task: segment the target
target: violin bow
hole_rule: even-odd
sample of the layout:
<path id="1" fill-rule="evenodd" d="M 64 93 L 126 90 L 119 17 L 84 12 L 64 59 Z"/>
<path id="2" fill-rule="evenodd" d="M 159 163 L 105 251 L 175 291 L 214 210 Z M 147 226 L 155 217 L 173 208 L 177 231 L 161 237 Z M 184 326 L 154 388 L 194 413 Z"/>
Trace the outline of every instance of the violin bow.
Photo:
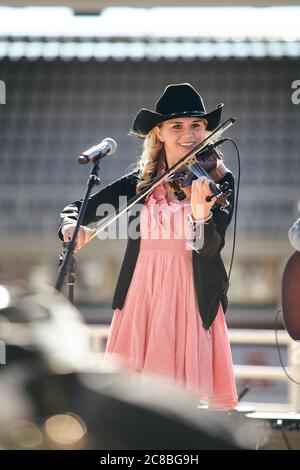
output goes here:
<path id="1" fill-rule="evenodd" d="M 198 152 L 203 150 L 211 144 L 214 144 L 222 135 L 226 131 L 234 124 L 237 118 L 231 117 L 221 124 L 207 137 L 199 144 L 195 147 L 164 173 L 153 178 L 150 183 L 146 186 L 135 196 L 129 200 L 128 204 L 120 207 L 112 214 L 107 216 L 105 219 L 98 224 L 97 228 L 93 228 L 94 232 L 83 246 L 84 246 L 116 220 L 122 215 L 129 210 L 139 201 L 150 193 L 158 185 L 172 175 L 182 166 L 194 158 Z"/>

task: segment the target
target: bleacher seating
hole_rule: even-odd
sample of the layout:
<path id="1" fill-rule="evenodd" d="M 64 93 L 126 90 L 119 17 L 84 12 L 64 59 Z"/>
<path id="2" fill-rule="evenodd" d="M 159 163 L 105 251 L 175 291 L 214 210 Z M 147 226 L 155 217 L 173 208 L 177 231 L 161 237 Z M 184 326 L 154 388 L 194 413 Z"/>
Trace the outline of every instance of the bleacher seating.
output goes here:
<path id="1" fill-rule="evenodd" d="M 128 135 L 133 116 L 142 107 L 153 108 L 155 100 L 169 82 L 189 81 L 201 91 L 208 110 L 220 102 L 225 102 L 223 117 L 236 116 L 240 119 L 227 135 L 235 139 L 240 149 L 242 170 L 240 206 L 238 224 L 240 233 L 267 233 L 284 236 L 296 216 L 299 193 L 299 172 L 298 168 L 300 140 L 299 125 L 299 107 L 291 102 L 291 84 L 298 76 L 298 61 L 285 58 L 275 60 L 267 57 L 262 59 L 191 61 L 177 59 L 172 61 L 160 60 L 153 62 L 147 60 L 133 61 L 128 59 L 120 62 L 110 59 L 104 62 L 90 60 L 83 63 L 75 59 L 67 62 L 61 60 L 49 61 L 41 59 L 30 61 L 24 58 L 17 61 L 3 59 L 0 63 L 0 78 L 7 83 L 7 104 L 0 107 L 0 157 L 2 165 L 0 176 L 2 190 L 0 220 L 1 232 L 8 235 L 13 231 L 23 229 L 30 232 L 56 230 L 58 212 L 69 202 L 82 196 L 89 169 L 76 164 L 76 156 L 109 135 L 118 142 L 117 154 L 101 163 L 102 187 L 117 178 L 134 166 L 141 148 L 141 141 Z M 225 143 L 223 150 L 228 166 L 236 172 L 237 166 L 234 148 Z"/>

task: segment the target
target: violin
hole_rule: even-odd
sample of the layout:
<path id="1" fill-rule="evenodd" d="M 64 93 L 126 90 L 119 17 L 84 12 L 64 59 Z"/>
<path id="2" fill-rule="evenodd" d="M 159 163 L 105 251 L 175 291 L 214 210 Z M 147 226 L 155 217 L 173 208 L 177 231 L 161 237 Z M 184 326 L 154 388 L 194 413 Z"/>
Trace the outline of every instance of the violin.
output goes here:
<path id="1" fill-rule="evenodd" d="M 201 176 L 207 176 L 210 180 L 209 186 L 213 194 L 205 199 L 210 202 L 214 196 L 216 198 L 215 205 L 220 205 L 227 208 L 230 204 L 227 199 L 232 193 L 228 183 L 224 181 L 221 185 L 217 183 L 225 176 L 225 174 L 229 171 L 223 161 L 223 154 L 213 144 L 206 149 L 195 154 L 196 161 L 194 161 L 180 171 L 170 176 L 166 183 L 170 191 L 174 193 L 177 199 L 181 200 L 191 196 L 191 189 L 192 181 L 195 180 Z"/>

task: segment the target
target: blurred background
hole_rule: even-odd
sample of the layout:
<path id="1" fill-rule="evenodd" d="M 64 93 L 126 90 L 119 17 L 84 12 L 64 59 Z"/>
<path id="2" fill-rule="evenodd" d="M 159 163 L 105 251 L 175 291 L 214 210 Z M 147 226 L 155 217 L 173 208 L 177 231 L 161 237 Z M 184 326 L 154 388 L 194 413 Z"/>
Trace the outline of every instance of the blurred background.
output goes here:
<path id="1" fill-rule="evenodd" d="M 299 216 L 299 113 L 300 61 L 300 2 L 245 0 L 203 2 L 199 0 L 182 2 L 170 1 L 52 1 L 20 1 L 0 2 L 0 72 L 1 88 L 0 121 L 1 200 L 0 215 L 0 283 L 9 284 L 18 280 L 39 281 L 54 285 L 62 245 L 57 236 L 59 213 L 69 203 L 83 196 L 90 168 L 77 165 L 77 155 L 106 137 L 113 137 L 118 143 L 117 153 L 100 164 L 101 188 L 134 168 L 141 151 L 142 142 L 128 135 L 133 117 L 141 107 L 152 108 L 168 83 L 189 82 L 200 91 L 208 110 L 224 102 L 223 120 L 233 116 L 239 119 L 226 135 L 233 138 L 239 147 L 241 162 L 241 181 L 238 210 L 236 248 L 229 293 L 230 306 L 226 316 L 232 335 L 232 348 L 239 390 L 250 386 L 246 400 L 288 409 L 292 396 L 299 394 L 299 387 L 291 391 L 282 371 L 274 341 L 274 321 L 280 302 L 281 275 L 286 261 L 293 251 L 288 240 L 288 229 Z M 108 327 L 113 313 L 110 304 L 125 247 L 126 240 L 100 240 L 96 238 L 76 256 L 78 262 L 75 291 L 75 303 L 87 324 Z M 269 332 L 270 339 L 251 342 L 234 340 L 234 332 L 242 329 Z M 237 157 L 233 146 L 226 142 L 222 148 L 226 165 L 237 175 Z M 269 366 L 274 375 L 262 372 L 252 375 L 238 372 L 238 366 Z M 233 227 L 232 222 L 223 255 L 228 268 L 232 252 Z M 283 362 L 288 363 L 288 340 L 282 340 Z"/>

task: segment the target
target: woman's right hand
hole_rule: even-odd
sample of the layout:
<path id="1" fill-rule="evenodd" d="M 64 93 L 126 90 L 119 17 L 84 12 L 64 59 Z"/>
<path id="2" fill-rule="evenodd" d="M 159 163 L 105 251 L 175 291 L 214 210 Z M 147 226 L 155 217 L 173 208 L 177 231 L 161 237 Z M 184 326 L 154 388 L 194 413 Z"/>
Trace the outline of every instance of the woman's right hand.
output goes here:
<path id="1" fill-rule="evenodd" d="M 74 252 L 75 253 L 77 253 L 82 247 L 91 237 L 95 232 L 95 230 L 81 225 L 78 233 L 76 246 Z M 73 235 L 75 228 L 76 224 L 67 224 L 61 229 L 64 241 L 66 242 L 70 241 Z"/>

